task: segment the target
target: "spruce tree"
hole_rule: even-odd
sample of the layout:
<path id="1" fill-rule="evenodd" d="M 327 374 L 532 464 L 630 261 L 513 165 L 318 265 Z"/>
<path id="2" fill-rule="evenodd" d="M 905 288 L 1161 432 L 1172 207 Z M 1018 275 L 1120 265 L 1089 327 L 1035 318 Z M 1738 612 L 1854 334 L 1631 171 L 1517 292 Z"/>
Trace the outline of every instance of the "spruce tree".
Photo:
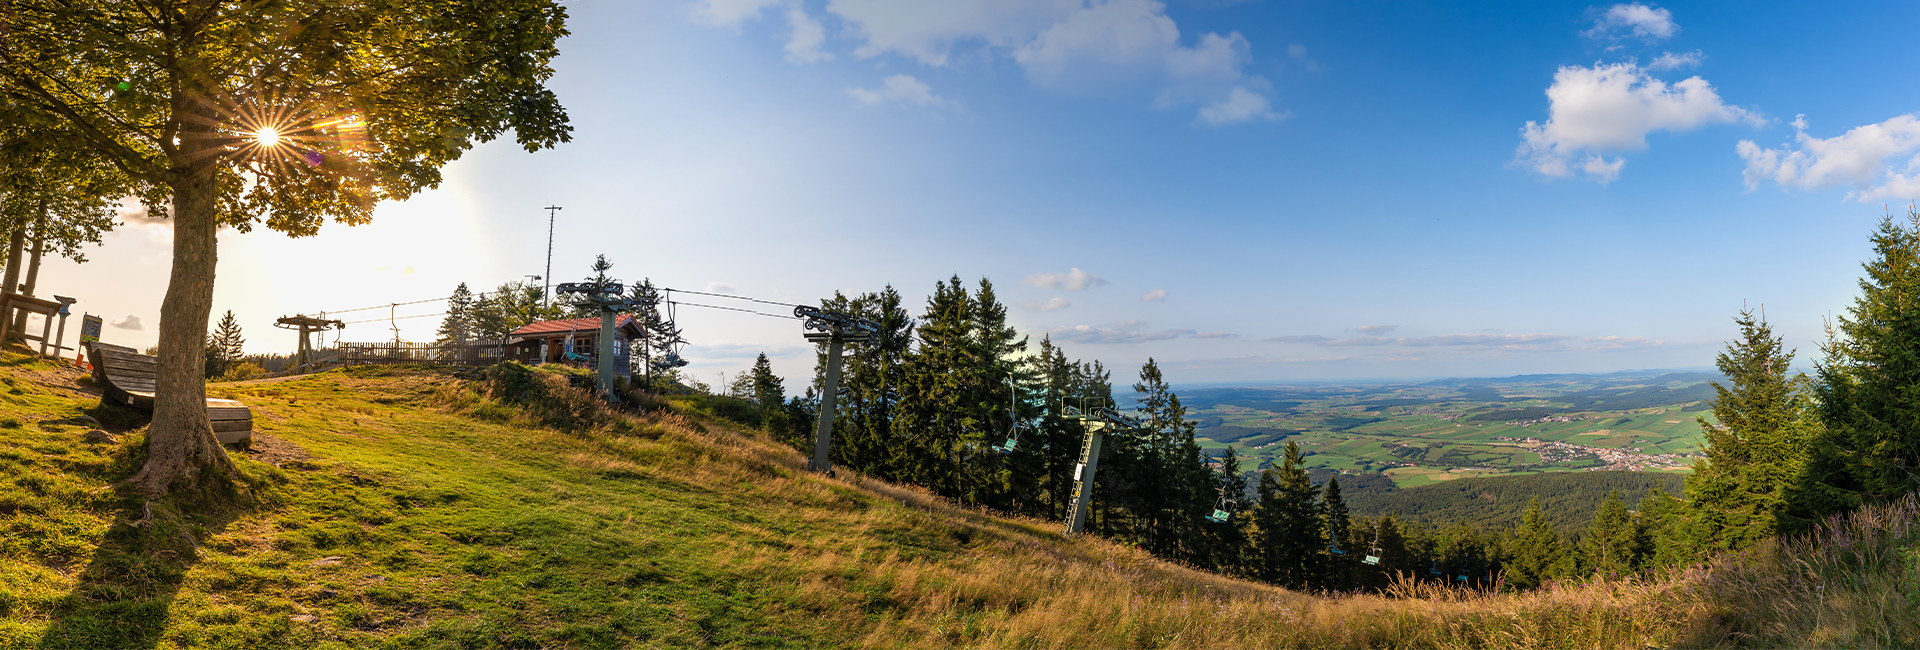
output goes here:
<path id="1" fill-rule="evenodd" d="M 1008 381 L 1017 378 L 1028 340 L 1007 322 L 1008 310 L 998 299 L 991 282 L 983 277 L 973 297 L 971 345 L 976 351 L 971 374 L 975 381 L 967 400 L 974 425 L 963 443 L 962 477 L 970 479 L 964 496 L 968 501 L 1002 510 L 1012 510 L 1019 491 L 1029 488 L 1025 479 L 1016 476 L 1000 454 L 988 451 L 992 446 L 1000 444 L 1018 419 L 1008 417 L 1017 391 L 1009 390 Z"/>
<path id="2" fill-rule="evenodd" d="M 1638 504 L 1639 519 L 1647 541 L 1647 555 L 1642 563 L 1648 567 L 1669 567 L 1705 559 L 1710 546 L 1699 539 L 1702 528 L 1694 524 L 1692 507 L 1687 502 L 1680 500 L 1659 486 L 1649 488 Z"/>
<path id="3" fill-rule="evenodd" d="M 1507 582 L 1518 589 L 1531 589 L 1543 584 L 1549 579 L 1557 577 L 1555 569 L 1567 552 L 1557 533 L 1549 526 L 1541 512 L 1538 496 L 1532 499 L 1519 524 L 1511 535 L 1504 577 Z"/>
<path id="4" fill-rule="evenodd" d="M 218 323 L 214 331 L 207 339 L 205 358 L 205 373 L 208 378 L 219 378 L 244 357 L 244 340 L 239 324 L 229 309 Z"/>
<path id="5" fill-rule="evenodd" d="M 1234 447 L 1230 444 L 1219 459 L 1221 472 L 1217 502 L 1219 508 L 1230 514 L 1225 523 L 1208 523 L 1205 529 L 1212 541 L 1214 565 L 1221 572 L 1250 578 L 1245 562 L 1249 542 L 1246 515 L 1251 505 L 1247 498 L 1248 481 L 1241 468 L 1241 459 Z"/>
<path id="6" fill-rule="evenodd" d="M 475 305 L 475 298 L 465 282 L 461 282 L 448 299 L 447 313 L 436 333 L 438 342 L 456 347 L 465 344 L 473 339 L 474 328 L 473 319 L 473 312 Z"/>
<path id="7" fill-rule="evenodd" d="M 1257 504 L 1252 514 L 1254 532 L 1253 565 L 1251 573 L 1258 579 L 1272 583 L 1278 583 L 1282 575 L 1282 568 L 1286 562 L 1286 550 L 1284 510 L 1280 503 L 1282 492 L 1276 471 L 1271 468 L 1261 471 L 1257 485 Z"/>
<path id="8" fill-rule="evenodd" d="M 755 363 L 750 372 L 751 393 L 758 407 L 764 412 L 771 413 L 783 406 L 786 400 L 782 378 L 772 372 L 769 359 L 762 351 L 757 357 Z"/>
<path id="9" fill-rule="evenodd" d="M 1581 554 L 1585 572 L 1611 577 L 1624 577 L 1638 569 L 1642 545 L 1640 533 L 1618 490 L 1610 490 L 1597 511 L 1581 542 Z"/>
<path id="10" fill-rule="evenodd" d="M 1708 550 L 1740 550 L 1774 534 L 1777 517 L 1783 514 L 1785 494 L 1804 462 L 1808 440 L 1819 431 L 1806 377 L 1789 373 L 1794 351 L 1786 349 L 1764 318 L 1744 309 L 1736 319 L 1741 334 L 1715 360 L 1731 387 L 1715 382 L 1716 398 L 1711 402 L 1717 424 L 1698 419 L 1704 434 L 1706 459 L 1694 463 L 1694 473 L 1686 479 L 1689 515 L 1682 523 L 1692 528 L 1686 537 Z"/>
<path id="11" fill-rule="evenodd" d="M 1352 573 L 1359 557 L 1355 555 L 1356 549 L 1350 537 L 1350 526 L 1349 513 L 1342 496 L 1337 476 L 1330 476 L 1322 493 L 1322 515 L 1327 538 L 1330 542 L 1326 560 L 1327 586 L 1336 589 L 1350 589 L 1354 587 Z"/>
<path id="12" fill-rule="evenodd" d="M 1255 523 L 1260 526 L 1262 573 L 1268 580 L 1291 589 L 1304 589 L 1320 586 L 1320 556 L 1326 544 L 1315 491 L 1305 471 L 1303 457 L 1294 441 L 1288 441 L 1281 469 L 1264 472 L 1261 479 L 1261 498 Z"/>
<path id="13" fill-rule="evenodd" d="M 1873 237 L 1875 257 L 1863 265 L 1866 274 L 1859 282 L 1860 296 L 1829 332 L 1823 362 L 1818 365 L 1818 412 L 1826 428 L 1812 444 L 1783 521 L 1791 531 L 1804 530 L 1820 518 L 1864 505 L 1887 502 L 1920 489 L 1920 348 L 1920 211 L 1910 206 L 1905 226 L 1886 216 Z"/>
<path id="14" fill-rule="evenodd" d="M 973 335 L 973 299 L 956 275 L 948 281 L 937 283 L 917 328 L 919 344 L 913 355 L 900 410 L 900 424 L 912 433 L 913 452 L 903 469 L 909 480 L 950 498 L 961 498 L 964 482 L 960 472 L 967 442 L 985 439 L 969 397 L 978 394 L 980 363 Z"/>

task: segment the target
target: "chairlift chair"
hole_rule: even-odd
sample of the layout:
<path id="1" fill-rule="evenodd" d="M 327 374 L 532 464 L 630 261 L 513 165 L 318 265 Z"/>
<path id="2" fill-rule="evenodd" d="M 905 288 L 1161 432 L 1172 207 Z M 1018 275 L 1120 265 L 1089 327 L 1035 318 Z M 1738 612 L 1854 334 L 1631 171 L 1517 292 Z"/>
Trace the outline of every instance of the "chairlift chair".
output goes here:
<path id="1" fill-rule="evenodd" d="M 1216 489 L 1220 496 L 1215 509 L 1212 514 L 1205 518 L 1215 523 L 1225 523 L 1230 519 L 1231 513 L 1223 509 L 1227 505 L 1226 498 L 1226 493 L 1225 478 L 1223 475 L 1223 482 L 1221 487 Z"/>
<path id="2" fill-rule="evenodd" d="M 1377 518 L 1374 524 L 1375 534 L 1368 553 L 1363 560 L 1363 563 L 1370 565 L 1379 565 L 1381 561 L 1381 550 L 1379 546 L 1380 522 Z"/>
<path id="3" fill-rule="evenodd" d="M 1005 381 L 1009 387 L 1011 399 L 1009 403 L 1009 415 L 1012 426 L 1008 437 L 1003 443 L 994 445 L 990 449 L 1001 454 L 1011 454 L 1015 449 L 1019 441 L 1019 436 L 1023 427 L 1017 415 L 1016 406 L 1018 402 L 1018 396 L 1017 389 L 1012 376 L 1008 376 Z"/>

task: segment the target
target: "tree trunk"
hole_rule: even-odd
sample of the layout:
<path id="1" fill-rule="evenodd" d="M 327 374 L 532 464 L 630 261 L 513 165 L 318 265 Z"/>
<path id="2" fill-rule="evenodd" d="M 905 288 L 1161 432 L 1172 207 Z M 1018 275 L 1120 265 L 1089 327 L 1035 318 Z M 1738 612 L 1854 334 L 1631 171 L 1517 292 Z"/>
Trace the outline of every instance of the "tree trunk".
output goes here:
<path id="1" fill-rule="evenodd" d="M 7 265 L 3 280 L 0 280 L 0 293 L 12 293 L 18 291 L 18 285 L 24 251 L 26 224 L 24 220 L 11 232 L 8 254 L 6 258 Z"/>
<path id="2" fill-rule="evenodd" d="M 173 254 L 170 281 L 162 304 L 154 415 L 147 435 L 148 455 L 146 465 L 129 481 L 155 499 L 176 487 L 184 487 L 208 480 L 224 480 L 235 468 L 213 434 L 205 408 L 204 359 L 216 264 L 217 197 L 216 172 L 223 156 L 212 141 L 213 114 L 203 121 L 185 120 L 178 160 L 187 161 L 174 168 L 170 184 L 173 192 Z"/>
<path id="3" fill-rule="evenodd" d="M 39 213 L 34 225 L 31 251 L 26 262 L 25 280 L 19 292 L 29 297 L 36 296 L 38 274 L 45 243 L 45 230 L 47 226 L 47 214 L 46 201 L 43 197 L 39 203 Z M 27 322 L 27 312 L 21 311 L 16 316 L 15 322 L 11 331 L 24 332 Z"/>
<path id="4" fill-rule="evenodd" d="M 11 233 L 7 256 L 5 260 L 7 264 L 5 274 L 0 276 L 0 293 L 17 293 L 20 272 L 23 262 L 26 223 L 22 221 Z M 15 327 L 8 330 L 7 339 L 17 340 L 21 328 Z M 0 313 L 0 323 L 4 323 L 9 314 Z M 0 347 L 3 347 L 12 340 L 0 341 Z"/>

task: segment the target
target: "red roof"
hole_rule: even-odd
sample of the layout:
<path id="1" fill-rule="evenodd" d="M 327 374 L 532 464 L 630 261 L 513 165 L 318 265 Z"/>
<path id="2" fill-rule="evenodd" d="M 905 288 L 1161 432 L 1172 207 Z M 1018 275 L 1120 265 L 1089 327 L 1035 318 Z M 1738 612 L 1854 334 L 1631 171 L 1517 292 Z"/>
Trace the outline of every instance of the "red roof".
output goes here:
<path id="1" fill-rule="evenodd" d="M 585 334 L 597 332 L 600 325 L 600 319 L 596 317 L 586 318 L 535 322 L 512 331 L 509 336 L 525 336 L 545 334 L 563 334 L 569 332 Z M 621 314 L 616 317 L 615 329 L 632 327 L 635 331 L 639 331 L 640 327 L 634 314 Z"/>

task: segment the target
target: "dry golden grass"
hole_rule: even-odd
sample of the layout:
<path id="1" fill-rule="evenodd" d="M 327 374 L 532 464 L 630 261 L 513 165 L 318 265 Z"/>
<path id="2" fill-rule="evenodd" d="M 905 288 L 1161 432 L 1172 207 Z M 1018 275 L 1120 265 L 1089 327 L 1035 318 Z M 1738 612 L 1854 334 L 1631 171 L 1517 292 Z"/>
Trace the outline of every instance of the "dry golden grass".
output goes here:
<path id="1" fill-rule="evenodd" d="M 794 581 L 798 591 L 789 605 L 851 644 L 864 647 L 1111 648 L 1218 648 L 1377 647 L 1496 648 L 1643 648 L 1667 645 L 1709 619 L 1706 608 L 1673 598 L 1681 582 L 1602 581 L 1522 594 L 1499 594 L 1406 581 L 1387 594 L 1332 597 L 1305 594 L 1193 570 L 1096 537 L 1062 538 L 1055 523 L 995 515 L 954 505 L 923 490 L 844 473 L 837 480 L 802 472 L 806 458 L 774 441 L 721 424 L 667 416 L 643 418 L 666 432 L 658 441 L 691 453 L 698 459 L 673 470 L 673 479 L 713 490 L 746 489 L 769 507 L 807 506 L 806 528 L 831 534 L 795 535 L 757 526 L 743 527 L 740 539 L 719 549 L 714 560 L 738 573 Z M 874 507 L 875 496 L 897 507 Z"/>
<path id="2" fill-rule="evenodd" d="M 222 385 L 250 404 L 285 454 L 258 454 L 247 466 L 283 482 L 276 505 L 206 535 L 202 561 L 173 578 L 165 600 L 82 602 L 71 578 L 51 575 L 37 554 L 0 562 L 0 614 L 0 648 L 118 635 L 129 607 L 145 607 L 152 630 L 125 637 L 141 647 L 613 647 L 762 646 L 917 648 L 1642 648 L 1684 646 L 1913 647 L 1920 590 L 1912 544 L 1914 509 L 1866 512 L 1825 537 L 1761 549 L 1652 580 L 1601 581 L 1505 595 L 1404 581 L 1386 594 L 1334 597 L 1299 593 L 1197 571 L 1096 537 L 1062 538 L 1058 524 L 959 507 L 925 491 L 843 472 L 837 479 L 804 472 L 804 456 L 766 437 L 719 421 L 664 412 L 619 414 L 552 373 L 496 375 L 481 383 L 423 370 L 372 369 L 276 383 Z M 80 476 L 28 452 L 78 432 L 1 430 L 0 462 L 27 469 L 48 496 L 26 505 L 104 530 L 115 513 L 88 511 L 84 495 L 118 476 L 112 466 Z M 99 545 L 97 530 L 70 539 L 76 558 Z M 77 459 L 85 448 L 69 439 L 56 455 Z M 46 398 L 46 418 L 74 407 Z M 104 567 L 128 553 L 93 553 Z"/>

